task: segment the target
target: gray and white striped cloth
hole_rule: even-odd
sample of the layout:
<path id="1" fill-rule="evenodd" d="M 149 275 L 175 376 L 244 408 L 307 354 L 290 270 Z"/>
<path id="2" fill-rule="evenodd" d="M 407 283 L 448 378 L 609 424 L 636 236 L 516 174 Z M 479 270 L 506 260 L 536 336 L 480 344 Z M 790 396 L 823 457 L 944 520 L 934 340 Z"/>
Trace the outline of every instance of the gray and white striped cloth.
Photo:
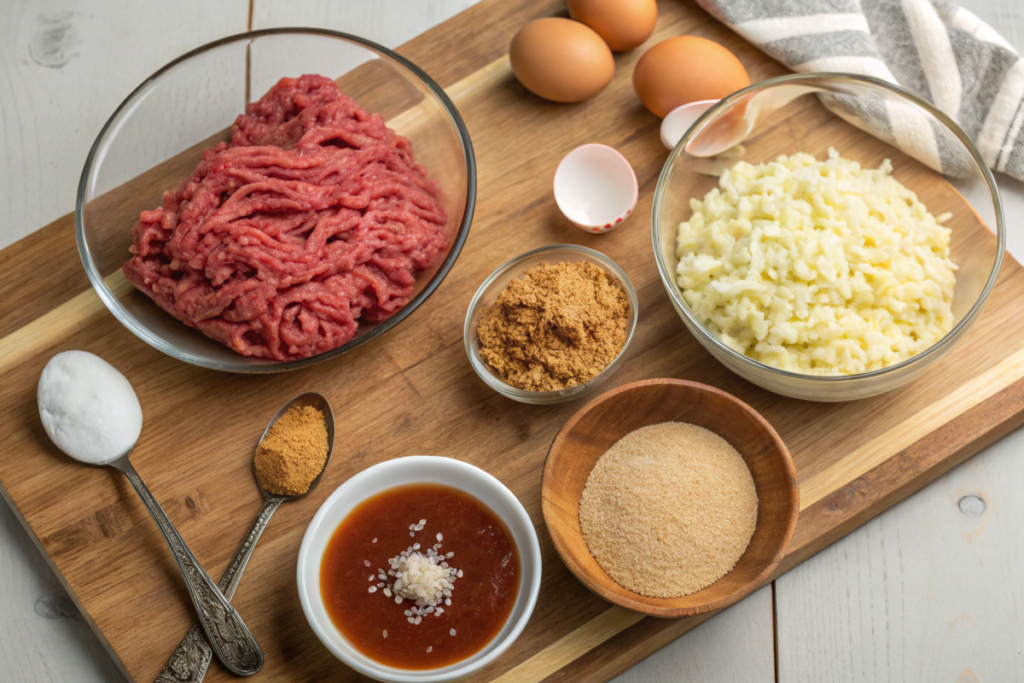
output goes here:
<path id="1" fill-rule="evenodd" d="M 1024 180 L 1024 64 L 1015 49 L 992 28 L 968 11 L 945 0 L 697 0 L 711 14 L 772 57 L 797 72 L 846 72 L 868 75 L 896 83 L 928 99 L 958 123 L 975 142 L 991 168 Z M 869 101 L 844 97 L 842 102 L 823 96 L 822 101 L 836 112 L 936 169 L 957 176 L 964 148 L 957 143 L 951 144 L 934 125 L 923 125 L 921 112 L 900 111 L 892 102 L 882 107 Z"/>

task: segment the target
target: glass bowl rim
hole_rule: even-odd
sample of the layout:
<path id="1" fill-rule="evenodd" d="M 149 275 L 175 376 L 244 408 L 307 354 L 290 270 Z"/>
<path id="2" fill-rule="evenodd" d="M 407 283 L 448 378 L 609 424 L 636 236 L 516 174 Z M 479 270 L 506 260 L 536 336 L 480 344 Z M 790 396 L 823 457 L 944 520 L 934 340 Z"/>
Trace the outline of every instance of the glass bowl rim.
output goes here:
<path id="1" fill-rule="evenodd" d="M 618 363 L 624 356 L 634 336 L 639 318 L 638 299 L 634 285 L 622 268 L 609 257 L 591 248 L 580 245 L 556 243 L 539 247 L 521 254 L 503 263 L 491 272 L 476 290 L 467 310 L 464 326 L 464 345 L 472 367 L 478 376 L 493 389 L 513 399 L 524 399 L 528 402 L 539 399 L 538 403 L 554 403 L 578 399 L 587 393 L 600 381 L 607 379 L 606 373 L 617 368 Z M 471 322 L 474 312 L 480 307 L 484 293 L 500 276 L 528 259 L 541 254 L 556 251 L 574 252 L 592 258 L 608 268 L 621 282 L 629 300 L 631 308 L 627 338 L 618 354 L 603 370 L 586 382 L 563 389 L 547 391 L 534 391 L 519 389 L 508 384 L 489 371 L 484 363 L 474 353 Z"/>
<path id="2" fill-rule="evenodd" d="M 469 232 L 476 204 L 477 178 L 475 155 L 468 130 L 458 110 L 446 92 L 420 67 L 396 52 L 365 38 L 334 30 L 304 27 L 281 27 L 242 32 L 206 43 L 170 61 L 148 77 L 126 97 L 105 122 L 89 150 L 78 185 L 75 208 L 75 232 L 78 251 L 90 283 L 107 308 L 121 324 L 150 346 L 176 359 L 204 368 L 242 374 L 267 374 L 304 368 L 339 356 L 379 337 L 403 321 L 433 294 L 447 276 L 461 252 Z M 361 45 L 398 63 L 414 75 L 437 99 L 458 133 L 466 165 L 467 181 L 464 215 L 453 242 L 437 271 L 421 290 L 395 314 L 369 331 L 332 350 L 306 358 L 286 361 L 247 364 L 239 361 L 221 361 L 185 350 L 153 333 L 129 313 L 108 285 L 94 263 L 85 240 L 83 215 L 88 182 L 101 144 L 114 123 L 139 93 L 158 80 L 163 74 L 194 57 L 225 45 L 267 36 L 288 34 L 329 37 Z M 248 358 L 239 354 L 240 359 Z"/>
<path id="3" fill-rule="evenodd" d="M 973 141 L 950 117 L 920 96 L 902 87 L 875 77 L 841 72 L 809 72 L 789 74 L 761 81 L 728 95 L 711 107 L 694 122 L 669 154 L 659 175 L 652 203 L 651 224 L 652 245 L 658 270 L 663 284 L 676 305 L 690 323 L 691 333 L 695 330 L 717 350 L 740 362 L 747 371 L 763 372 L 801 382 L 805 381 L 826 384 L 839 384 L 871 379 L 899 371 L 928 357 L 941 355 L 974 320 L 989 297 L 999 274 L 1006 246 L 1005 222 L 1000 193 L 993 174 Z M 962 319 L 936 343 L 918 354 L 892 366 L 855 375 L 825 376 L 788 371 L 771 366 L 739 353 L 719 340 L 696 319 L 682 295 L 662 256 L 659 246 L 659 213 L 670 174 L 686 145 L 710 118 L 748 94 L 786 84 L 803 83 L 810 85 L 816 81 L 852 82 L 889 91 L 924 110 L 943 124 L 967 148 L 989 191 L 995 213 L 997 254 L 983 290 Z"/>

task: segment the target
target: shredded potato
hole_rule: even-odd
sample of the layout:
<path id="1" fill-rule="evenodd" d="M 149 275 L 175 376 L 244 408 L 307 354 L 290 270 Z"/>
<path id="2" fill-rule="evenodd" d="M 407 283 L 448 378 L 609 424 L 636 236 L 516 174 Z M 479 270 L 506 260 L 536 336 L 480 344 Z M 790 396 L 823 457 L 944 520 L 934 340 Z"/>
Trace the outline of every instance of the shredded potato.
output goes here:
<path id="1" fill-rule="evenodd" d="M 692 312 L 713 334 L 735 351 L 782 370 L 819 375 L 850 375 L 876 370 L 899 363 L 929 348 L 953 328 L 952 305 L 956 267 L 949 257 L 950 229 L 944 228 L 911 191 L 891 176 L 890 160 L 869 171 L 830 148 L 825 162 L 801 153 L 756 166 L 742 161 L 721 175 L 719 185 L 701 200 L 691 199 L 692 217 L 678 227 L 678 285 Z"/>

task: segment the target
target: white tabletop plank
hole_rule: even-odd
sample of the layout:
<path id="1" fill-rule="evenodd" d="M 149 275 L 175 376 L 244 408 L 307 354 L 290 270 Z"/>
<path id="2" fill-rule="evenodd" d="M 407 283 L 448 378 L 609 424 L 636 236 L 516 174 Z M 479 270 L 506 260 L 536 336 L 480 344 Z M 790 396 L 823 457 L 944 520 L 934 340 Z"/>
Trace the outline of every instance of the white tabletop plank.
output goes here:
<path id="1" fill-rule="evenodd" d="M 748 683 L 771 683 L 775 681 L 772 612 L 772 586 L 763 587 L 739 603 L 712 618 L 667 647 L 655 653 L 615 679 L 612 683 Z"/>
<path id="2" fill-rule="evenodd" d="M 390 48 L 396 47 L 472 5 L 479 0 L 374 0 L 370 1 L 306 0 L 255 0 L 253 8 L 253 29 L 284 27 L 317 27 L 354 34 Z"/>

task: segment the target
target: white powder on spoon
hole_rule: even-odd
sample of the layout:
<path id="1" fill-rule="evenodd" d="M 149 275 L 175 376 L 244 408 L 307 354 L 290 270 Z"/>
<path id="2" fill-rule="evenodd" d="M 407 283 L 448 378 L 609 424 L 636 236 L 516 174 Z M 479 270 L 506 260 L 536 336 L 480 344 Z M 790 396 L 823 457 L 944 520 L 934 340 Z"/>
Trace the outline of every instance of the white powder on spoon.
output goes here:
<path id="1" fill-rule="evenodd" d="M 77 460 L 92 464 L 107 464 L 124 454 L 136 443 L 142 428 L 142 409 L 131 384 L 118 370 L 98 356 L 88 352 L 73 350 L 57 354 L 47 363 L 40 377 L 37 390 L 38 406 L 43 425 L 49 437 L 63 452 Z"/>

